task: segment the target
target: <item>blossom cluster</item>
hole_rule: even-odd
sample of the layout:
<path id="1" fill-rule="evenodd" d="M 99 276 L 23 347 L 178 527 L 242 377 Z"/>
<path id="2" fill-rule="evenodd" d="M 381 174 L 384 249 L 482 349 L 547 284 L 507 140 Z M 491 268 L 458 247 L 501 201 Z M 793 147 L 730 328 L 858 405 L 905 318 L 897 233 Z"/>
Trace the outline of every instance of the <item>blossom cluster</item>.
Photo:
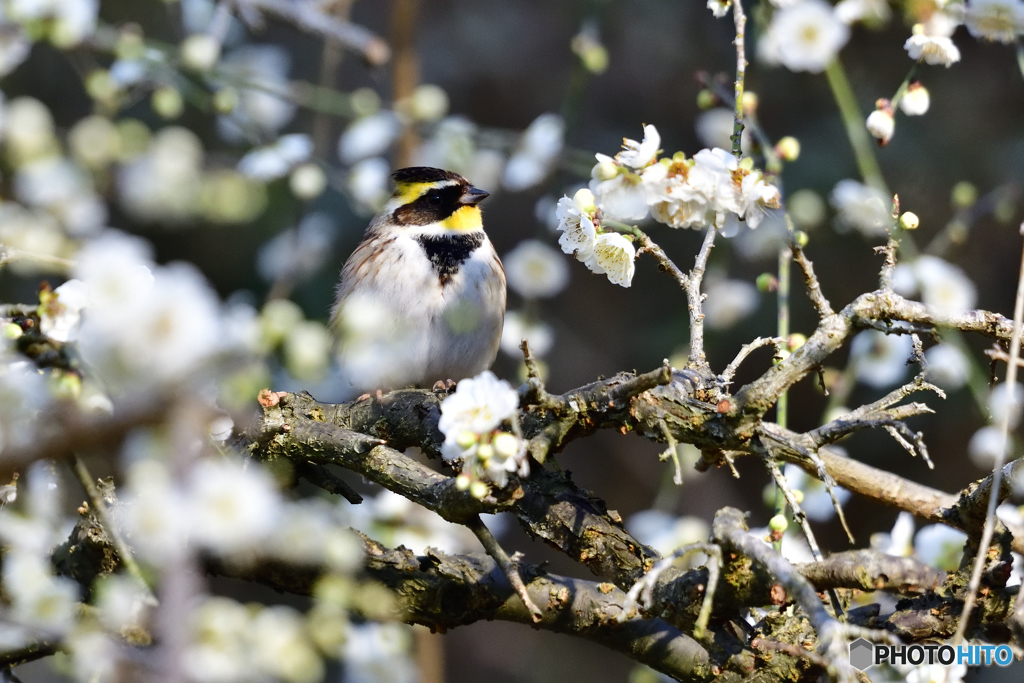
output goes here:
<path id="1" fill-rule="evenodd" d="M 514 473 L 521 477 L 529 476 L 529 463 L 524 440 L 516 434 L 500 429 L 503 424 L 510 423 L 517 429 L 516 417 L 519 401 L 518 394 L 507 381 L 499 380 L 491 371 L 484 371 L 480 375 L 460 381 L 455 392 L 442 402 L 438 427 L 445 437 L 442 449 L 444 459 L 450 461 L 462 461 L 462 472 L 457 479 L 457 485 L 462 489 L 468 489 L 476 497 L 481 498 L 487 495 L 491 483 L 502 489 L 508 484 L 508 474 Z"/>
<path id="2" fill-rule="evenodd" d="M 589 187 L 559 200 L 557 207 L 558 228 L 561 232 L 559 243 L 565 253 L 571 254 L 596 274 L 606 274 L 611 282 L 628 288 L 632 282 L 636 252 L 631 236 L 616 232 L 612 226 L 620 220 L 642 220 L 650 214 L 655 220 L 671 227 L 699 229 L 710 226 L 732 234 L 742 219 L 751 229 L 758 227 L 770 208 L 780 208 L 781 194 L 754 165 L 751 158 L 739 159 L 721 148 L 703 149 L 690 159 L 680 152 L 659 160 L 661 137 L 654 125 L 645 125 L 643 141 L 624 139 L 622 150 L 614 158 L 598 153 Z"/>

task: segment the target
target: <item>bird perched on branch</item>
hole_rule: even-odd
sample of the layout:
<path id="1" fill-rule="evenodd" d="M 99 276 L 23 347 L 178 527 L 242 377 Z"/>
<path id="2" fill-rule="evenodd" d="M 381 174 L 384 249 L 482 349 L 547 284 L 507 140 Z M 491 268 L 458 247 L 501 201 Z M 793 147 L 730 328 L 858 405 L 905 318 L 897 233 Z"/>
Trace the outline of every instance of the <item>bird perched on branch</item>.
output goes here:
<path id="1" fill-rule="evenodd" d="M 361 242 L 344 265 L 331 320 L 342 370 L 355 390 L 365 391 L 417 385 L 428 386 L 436 381 L 457 380 L 478 374 L 493 363 L 500 341 L 506 302 L 506 285 L 503 267 L 483 228 L 479 203 L 489 195 L 456 173 L 429 167 L 402 168 L 391 175 L 397 187 L 389 200 L 372 220 Z"/>

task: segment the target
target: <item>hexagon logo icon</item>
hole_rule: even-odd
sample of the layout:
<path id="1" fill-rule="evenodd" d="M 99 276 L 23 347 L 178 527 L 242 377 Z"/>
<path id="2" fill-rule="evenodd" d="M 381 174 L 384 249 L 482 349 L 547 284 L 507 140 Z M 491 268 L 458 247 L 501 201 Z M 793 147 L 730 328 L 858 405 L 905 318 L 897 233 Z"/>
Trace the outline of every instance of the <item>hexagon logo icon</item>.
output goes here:
<path id="1" fill-rule="evenodd" d="M 863 638 L 859 638 L 849 644 L 849 657 L 851 665 L 859 671 L 863 671 L 873 664 L 873 657 L 874 647 L 870 642 Z"/>

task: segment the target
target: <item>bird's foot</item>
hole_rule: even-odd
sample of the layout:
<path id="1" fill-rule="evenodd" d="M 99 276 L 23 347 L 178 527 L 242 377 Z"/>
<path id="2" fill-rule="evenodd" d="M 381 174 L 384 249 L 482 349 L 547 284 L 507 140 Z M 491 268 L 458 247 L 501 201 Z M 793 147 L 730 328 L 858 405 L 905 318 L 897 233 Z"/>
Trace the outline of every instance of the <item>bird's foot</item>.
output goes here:
<path id="1" fill-rule="evenodd" d="M 355 402 L 360 402 L 371 398 L 371 394 L 369 393 L 363 393 L 355 399 Z"/>
<path id="2" fill-rule="evenodd" d="M 457 383 L 455 380 L 449 378 L 449 379 L 445 380 L 445 385 L 448 392 L 455 390 Z"/>
<path id="3" fill-rule="evenodd" d="M 432 387 L 432 391 L 436 393 L 442 393 L 446 391 L 446 385 L 444 381 L 439 380 L 434 383 Z"/>

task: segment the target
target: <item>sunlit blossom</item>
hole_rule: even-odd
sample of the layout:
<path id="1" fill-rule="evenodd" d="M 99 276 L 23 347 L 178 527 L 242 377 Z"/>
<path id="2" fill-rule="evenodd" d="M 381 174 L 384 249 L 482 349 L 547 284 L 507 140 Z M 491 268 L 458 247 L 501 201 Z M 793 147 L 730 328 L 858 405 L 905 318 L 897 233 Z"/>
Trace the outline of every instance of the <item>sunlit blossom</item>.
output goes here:
<path id="1" fill-rule="evenodd" d="M 759 44 L 760 57 L 769 63 L 782 65 L 794 71 L 807 71 L 819 74 L 838 54 L 849 38 L 849 28 L 838 19 L 832 7 L 821 0 L 805 0 L 782 9 L 775 13 L 766 33 Z"/>
<path id="2" fill-rule="evenodd" d="M 912 353 L 912 341 L 909 335 L 888 334 L 875 330 L 867 330 L 857 334 L 851 342 L 850 357 L 855 369 L 857 380 L 876 388 L 886 388 L 898 383 L 906 376 L 907 370 L 906 362 Z"/>
<path id="3" fill-rule="evenodd" d="M 630 287 L 635 270 L 636 250 L 631 241 L 621 234 L 615 233 L 603 233 L 596 238 L 593 257 L 587 261 L 587 267 L 597 274 L 605 274 L 612 283 L 626 287 Z"/>
<path id="4" fill-rule="evenodd" d="M 972 36 L 1006 44 L 1013 43 L 1018 35 L 1024 32 L 1024 3 L 1020 0 L 971 0 L 966 7 L 964 22 Z"/>
<path id="5" fill-rule="evenodd" d="M 541 241 L 531 239 L 523 241 L 512 251 L 505 255 L 502 259 L 509 287 L 525 298 L 538 298 L 554 296 L 563 290 L 568 283 L 569 270 L 564 257 L 556 250 Z"/>

